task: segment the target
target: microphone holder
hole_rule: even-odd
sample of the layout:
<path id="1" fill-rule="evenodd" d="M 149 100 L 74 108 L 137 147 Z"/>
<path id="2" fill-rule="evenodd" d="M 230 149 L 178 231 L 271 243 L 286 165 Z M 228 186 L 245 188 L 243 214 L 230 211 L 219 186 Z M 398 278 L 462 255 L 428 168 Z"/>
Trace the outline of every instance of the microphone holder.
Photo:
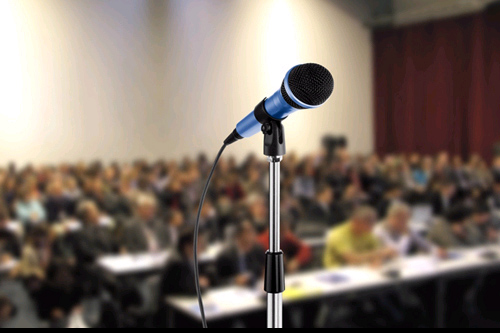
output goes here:
<path id="1" fill-rule="evenodd" d="M 269 249 L 266 254 L 266 260 L 265 283 L 264 289 L 267 294 L 267 324 L 268 328 L 282 328 L 283 308 L 282 294 L 285 289 L 285 282 L 283 253 L 280 248 L 280 164 L 286 152 L 285 137 L 284 128 L 280 120 L 275 119 L 267 115 L 266 119 L 262 119 L 262 131 L 264 135 L 264 155 L 267 157 L 270 164 L 269 185 Z M 264 113 L 263 103 L 261 103 Z"/>

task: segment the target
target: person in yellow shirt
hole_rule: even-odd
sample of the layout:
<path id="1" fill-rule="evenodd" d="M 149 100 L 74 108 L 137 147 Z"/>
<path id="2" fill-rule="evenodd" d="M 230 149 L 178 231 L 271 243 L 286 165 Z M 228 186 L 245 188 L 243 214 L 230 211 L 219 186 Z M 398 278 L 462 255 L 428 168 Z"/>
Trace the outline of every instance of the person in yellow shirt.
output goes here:
<path id="1" fill-rule="evenodd" d="M 324 256 L 324 267 L 333 268 L 349 265 L 370 265 L 376 268 L 381 266 L 386 261 L 398 255 L 394 249 L 382 247 L 373 232 L 377 219 L 377 213 L 373 208 L 366 206 L 361 206 L 354 211 L 350 220 L 331 230 L 328 236 L 326 250 Z M 414 296 L 410 298 L 408 293 L 404 293 L 403 297 L 394 297 L 380 294 L 367 299 L 355 301 L 346 306 L 352 317 L 342 318 L 344 322 L 351 322 L 360 327 L 377 327 L 381 322 L 390 323 L 397 327 L 402 327 L 420 325 L 425 322 L 425 316 L 419 308 L 419 301 Z M 338 309 L 339 304 L 331 305 L 330 313 L 334 314 Z M 378 309 L 374 312 L 364 311 L 368 308 Z M 330 323 L 325 326 L 332 326 Z"/>
<path id="2" fill-rule="evenodd" d="M 377 220 L 377 213 L 373 208 L 366 206 L 361 206 L 355 210 L 350 220 L 332 229 L 328 234 L 326 249 L 324 255 L 324 266 L 327 268 L 333 268 L 348 265 L 360 265 L 367 264 L 375 266 L 379 266 L 386 260 L 396 256 L 397 254 L 394 250 L 387 248 L 383 248 L 372 232 Z"/>

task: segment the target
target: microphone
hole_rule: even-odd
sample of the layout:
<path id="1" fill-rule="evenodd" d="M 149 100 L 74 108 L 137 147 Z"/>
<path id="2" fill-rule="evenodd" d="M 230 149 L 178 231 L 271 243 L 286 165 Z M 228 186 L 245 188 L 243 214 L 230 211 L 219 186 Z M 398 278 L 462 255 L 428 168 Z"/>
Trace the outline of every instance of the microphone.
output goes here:
<path id="1" fill-rule="evenodd" d="M 263 124 L 270 118 L 279 121 L 283 120 L 293 113 L 300 110 L 317 108 L 324 104 L 332 94 L 334 87 L 334 80 L 330 72 L 324 67 L 318 64 L 310 63 L 296 66 L 287 73 L 280 89 L 269 98 L 261 102 L 253 111 L 237 124 L 236 128 L 223 143 L 229 145 L 239 140 L 250 137 L 260 132 Z"/>

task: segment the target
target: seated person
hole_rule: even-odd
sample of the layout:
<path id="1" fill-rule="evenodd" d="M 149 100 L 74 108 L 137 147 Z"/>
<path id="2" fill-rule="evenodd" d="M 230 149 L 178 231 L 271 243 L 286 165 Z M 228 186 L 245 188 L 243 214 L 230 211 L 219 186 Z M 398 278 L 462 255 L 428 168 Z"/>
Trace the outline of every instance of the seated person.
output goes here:
<path id="1" fill-rule="evenodd" d="M 196 291 L 194 282 L 193 243 L 194 228 L 188 227 L 181 231 L 178 242 L 177 249 L 170 259 L 162 275 L 161 296 L 182 295 L 192 296 L 196 295 Z M 204 273 L 201 266 L 199 281 L 201 289 L 206 289 L 212 285 L 212 277 L 208 274 Z M 198 254 L 201 254 L 206 248 L 206 237 L 202 232 L 198 239 Z"/>
<path id="2" fill-rule="evenodd" d="M 457 204 L 457 190 L 456 185 L 451 181 L 447 180 L 441 182 L 438 186 L 438 191 L 431 195 L 431 199 L 430 201 L 433 208 L 433 215 L 440 216 L 445 215 L 447 211 Z"/>
<path id="3" fill-rule="evenodd" d="M 45 208 L 47 215 L 47 223 L 54 223 L 62 220 L 70 215 L 71 209 L 71 203 L 64 194 L 63 187 L 61 181 L 57 180 L 50 183 L 47 189 L 48 195 L 45 201 Z"/>
<path id="4" fill-rule="evenodd" d="M 18 237 L 9 227 L 9 220 L 7 210 L 0 208 L 0 264 L 9 261 L 13 258 L 20 258 L 21 251 L 21 247 L 20 242 Z"/>
<path id="5" fill-rule="evenodd" d="M 85 179 L 83 189 L 83 194 L 80 201 L 86 200 L 90 200 L 94 201 L 97 205 L 100 211 L 110 215 L 114 215 L 119 213 L 118 208 L 118 199 L 116 195 L 108 188 L 104 184 L 102 179 L 96 176 L 90 176 Z"/>
<path id="6" fill-rule="evenodd" d="M 471 214 L 469 209 L 461 205 L 457 205 L 450 209 L 446 214 L 444 219 L 438 219 L 429 231 L 428 238 L 433 244 L 446 249 L 450 248 L 469 247 L 477 245 L 477 231 L 470 227 L 469 222 L 470 216 Z"/>
<path id="7" fill-rule="evenodd" d="M 218 276 L 223 284 L 235 284 L 241 286 L 251 286 L 263 275 L 265 258 L 265 251 L 258 243 L 255 229 L 253 225 L 250 221 L 242 221 L 236 228 L 234 242 L 225 250 L 220 254 L 216 261 L 216 265 Z"/>
<path id="8" fill-rule="evenodd" d="M 493 210 L 498 211 L 500 210 L 500 172 L 499 170 L 499 174 L 495 176 L 495 181 L 492 188 L 492 193 L 489 198 L 489 202 L 488 202 Z"/>
<path id="9" fill-rule="evenodd" d="M 308 207 L 310 203 L 314 200 L 315 194 L 317 193 L 316 188 L 314 177 L 314 164 L 309 160 L 302 162 L 298 167 L 296 171 L 296 176 L 292 186 L 292 192 L 294 197 L 300 200 L 300 201 L 304 207 Z"/>
<path id="10" fill-rule="evenodd" d="M 100 212 L 96 204 L 90 200 L 86 200 L 79 204 L 77 211 L 77 214 L 83 223 L 82 229 L 75 234 L 73 242 L 74 242 L 74 253 L 78 263 L 94 263 L 99 257 L 115 253 L 117 248 L 109 228 L 101 226 L 100 221 Z"/>
<path id="11" fill-rule="evenodd" d="M 292 231 L 290 227 L 291 219 L 289 216 L 282 214 L 280 220 L 281 224 L 280 233 L 281 248 L 284 254 L 285 268 L 287 273 L 294 273 L 307 266 L 311 262 L 312 256 L 311 248 L 298 238 Z M 258 240 L 263 249 L 269 248 L 269 230 L 268 230 L 259 236 Z"/>
<path id="12" fill-rule="evenodd" d="M 63 195 L 65 199 L 68 204 L 67 208 L 69 216 L 74 216 L 76 212 L 77 204 L 80 201 L 82 194 L 77 181 L 75 177 L 67 177 L 65 180 L 65 186 Z"/>
<path id="13" fill-rule="evenodd" d="M 360 186 L 353 183 L 346 187 L 342 195 L 342 198 L 338 204 L 340 215 L 343 219 L 339 220 L 339 222 L 343 222 L 347 220 L 351 216 L 353 211 L 358 207 L 367 204 L 370 200 L 369 196 L 364 192 Z"/>
<path id="14" fill-rule="evenodd" d="M 397 251 L 389 246 L 381 245 L 373 234 L 373 228 L 376 222 L 377 214 L 376 210 L 367 206 L 361 206 L 356 208 L 351 219 L 342 225 L 335 228 L 329 233 L 324 259 L 324 265 L 328 268 L 334 268 L 346 265 L 370 265 L 376 268 L 380 267 L 383 263 L 397 256 Z M 346 318 L 341 320 L 361 327 L 371 326 L 376 327 L 387 327 L 388 323 L 400 327 L 413 326 L 421 324 L 420 319 L 423 318 L 422 312 L 417 309 L 418 300 L 414 300 L 413 296 L 409 297 L 409 293 L 405 292 L 403 297 L 397 297 L 393 295 L 378 294 L 369 298 L 364 298 L 347 303 L 344 307 Z M 336 315 L 335 310 L 336 304 L 332 309 L 332 318 Z"/>
<path id="15" fill-rule="evenodd" d="M 479 204 L 474 207 L 471 219 L 471 223 L 470 227 L 476 230 L 475 234 L 478 236 L 477 243 L 480 244 L 497 243 L 499 240 L 499 235 L 497 227 L 494 225 L 491 212 L 489 207 L 485 204 Z"/>
<path id="16" fill-rule="evenodd" d="M 395 203 L 403 201 L 403 190 L 400 185 L 395 183 L 391 183 L 387 188 L 382 199 L 380 201 L 377 206 L 378 215 L 381 219 L 385 218 L 387 214 L 390 207 Z"/>
<path id="17" fill-rule="evenodd" d="M 339 226 L 334 228 L 329 232 L 324 257 L 324 266 L 327 268 L 333 268 L 346 265 L 361 265 L 368 264 L 376 266 L 380 265 L 386 260 L 396 256 L 397 254 L 395 250 L 388 247 L 381 247 L 377 239 L 372 232 L 377 219 L 377 213 L 373 208 L 366 206 L 361 206 L 356 208 L 350 220 Z"/>
<path id="18" fill-rule="evenodd" d="M 11 318 L 15 317 L 16 313 L 17 312 L 15 307 L 11 300 L 4 296 L 0 296 L 0 328 L 4 328 L 3 327 Z"/>
<path id="19" fill-rule="evenodd" d="M 255 194 L 249 196 L 246 200 L 247 205 L 248 209 L 248 213 L 250 221 L 252 222 L 257 232 L 264 232 L 268 224 L 269 213 L 268 212 L 268 208 L 266 204 L 266 201 L 263 196 Z"/>
<path id="20" fill-rule="evenodd" d="M 25 185 L 21 191 L 20 196 L 15 205 L 15 212 L 18 219 L 26 226 L 32 226 L 44 222 L 46 219 L 46 214 L 45 209 L 38 198 L 37 190 Z"/>
<path id="21" fill-rule="evenodd" d="M 65 265 L 51 265 L 47 273 L 47 278 L 42 287 L 34 296 L 38 309 L 38 313 L 41 318 L 49 321 L 52 328 L 65 328 L 68 324 L 68 317 L 80 309 L 83 292 L 79 285 L 79 283 L 76 279 L 72 268 Z"/>
<path id="22" fill-rule="evenodd" d="M 137 197 L 137 202 L 135 212 L 135 216 L 125 228 L 121 242 L 121 252 L 131 253 L 152 252 L 157 252 L 166 249 L 171 243 L 171 237 L 167 224 L 157 218 L 157 203 L 154 197 L 146 194 L 142 194 Z"/>
<path id="23" fill-rule="evenodd" d="M 21 259 L 18 266 L 13 270 L 13 275 L 22 278 L 29 293 L 37 292 L 46 278 L 46 271 L 50 264 L 53 258 L 52 251 L 52 240 L 46 227 L 42 226 L 37 226 L 28 233 L 26 244 L 23 248 L 22 251 Z"/>
<path id="24" fill-rule="evenodd" d="M 199 221 L 200 225 L 200 231 L 204 232 L 207 236 L 210 242 L 214 242 L 218 240 L 219 229 L 217 215 L 217 211 L 214 206 L 210 199 L 206 199 L 202 208 Z M 192 209 L 191 220 L 191 225 L 195 225 L 197 215 L 198 207 L 194 206 Z"/>
<path id="25" fill-rule="evenodd" d="M 317 221 L 325 224 L 332 225 L 337 221 L 332 221 L 333 219 L 332 205 L 334 200 L 334 192 L 331 187 L 322 184 L 319 188 L 314 199 L 311 204 L 307 216 L 312 221 Z"/>
<path id="26" fill-rule="evenodd" d="M 401 256 L 406 256 L 422 252 L 431 252 L 433 245 L 427 240 L 416 232 L 412 231 L 409 226 L 410 212 L 410 208 L 407 204 L 401 203 L 395 203 L 389 208 L 386 220 L 375 227 L 374 234 L 379 239 L 380 243 L 396 251 Z"/>
<path id="27" fill-rule="evenodd" d="M 171 209 L 167 214 L 166 218 L 168 231 L 169 231 L 170 243 L 172 247 L 176 246 L 179 239 L 179 234 L 180 230 L 186 226 L 186 222 L 184 214 L 181 210 L 175 209 Z"/>

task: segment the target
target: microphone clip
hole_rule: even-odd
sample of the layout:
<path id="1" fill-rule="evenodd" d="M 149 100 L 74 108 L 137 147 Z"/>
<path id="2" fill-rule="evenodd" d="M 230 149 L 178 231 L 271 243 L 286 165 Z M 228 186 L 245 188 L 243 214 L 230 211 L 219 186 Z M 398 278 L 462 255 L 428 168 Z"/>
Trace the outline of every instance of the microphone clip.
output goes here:
<path id="1" fill-rule="evenodd" d="M 282 122 L 274 119 L 270 119 L 262 125 L 262 131 L 264 135 L 264 155 L 270 157 L 284 156 L 286 153 L 285 132 Z"/>

